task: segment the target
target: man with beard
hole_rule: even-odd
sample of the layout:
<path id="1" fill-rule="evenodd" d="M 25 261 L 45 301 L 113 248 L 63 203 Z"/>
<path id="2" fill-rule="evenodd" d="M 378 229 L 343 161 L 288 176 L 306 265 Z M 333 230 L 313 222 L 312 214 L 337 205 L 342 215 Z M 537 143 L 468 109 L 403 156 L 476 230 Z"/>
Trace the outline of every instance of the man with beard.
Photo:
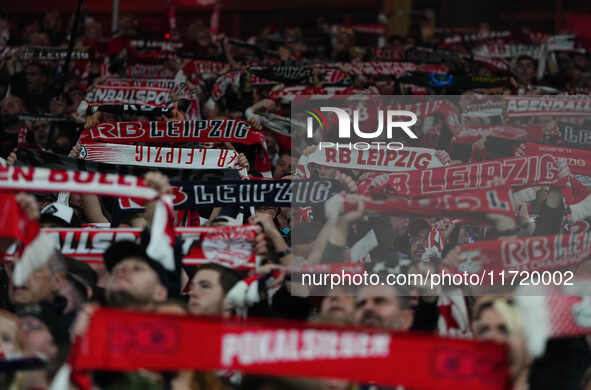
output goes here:
<path id="1" fill-rule="evenodd" d="M 360 289 L 355 300 L 354 323 L 357 325 L 384 328 L 401 331 L 405 331 L 409 330 L 413 322 L 414 314 L 410 306 L 408 297 L 404 295 L 404 292 L 395 286 L 383 285 L 365 286 Z M 386 274 L 381 274 L 379 280 L 386 280 Z"/>
<path id="2" fill-rule="evenodd" d="M 337 321 L 350 321 L 353 315 L 355 306 L 353 297 L 347 289 L 341 286 L 338 286 L 329 292 L 327 296 L 323 298 L 320 307 L 320 314 Z"/>
<path id="3" fill-rule="evenodd" d="M 414 313 L 410 306 L 410 302 L 409 298 L 403 290 L 395 286 L 383 285 L 365 286 L 360 288 L 355 299 L 355 308 L 353 316 L 355 325 L 382 328 L 398 331 L 407 331 L 411 328 L 414 318 Z M 390 388 L 381 387 L 377 387 L 373 385 L 361 385 L 360 390 L 390 390 Z M 386 280 L 387 273 L 379 273 L 380 280 Z"/>

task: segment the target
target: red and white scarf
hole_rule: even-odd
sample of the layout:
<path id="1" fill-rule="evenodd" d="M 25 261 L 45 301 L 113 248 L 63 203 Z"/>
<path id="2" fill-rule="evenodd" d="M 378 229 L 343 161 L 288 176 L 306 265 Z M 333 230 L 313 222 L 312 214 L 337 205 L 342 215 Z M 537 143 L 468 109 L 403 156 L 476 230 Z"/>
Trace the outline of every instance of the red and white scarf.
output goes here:
<path id="1" fill-rule="evenodd" d="M 309 165 L 313 164 L 327 167 L 382 172 L 407 171 L 425 168 L 433 168 L 442 166 L 440 160 L 436 157 L 434 149 L 409 147 L 399 150 L 387 150 L 385 145 L 375 146 L 374 144 L 369 150 L 350 150 L 346 148 L 347 144 L 342 144 L 346 147 L 324 147 L 315 149 L 313 153 L 306 155 L 302 155 L 298 161 L 297 168 L 297 175 L 303 177 L 310 177 L 309 169 Z"/>
<path id="2" fill-rule="evenodd" d="M 525 149 L 524 151 L 526 155 L 536 155 L 549 154 L 560 160 L 566 161 L 569 168 L 572 173 L 575 174 L 587 176 L 591 176 L 591 151 L 559 146 L 543 145 L 529 142 L 525 144 Z"/>
<path id="3" fill-rule="evenodd" d="M 221 169 L 237 167 L 238 159 L 238 155 L 235 151 L 226 149 L 201 149 L 157 147 L 138 145 L 110 144 L 105 143 L 83 144 L 80 154 L 80 158 L 87 160 L 119 165 L 128 165 L 161 168 L 202 169 Z"/>
<path id="4" fill-rule="evenodd" d="M 156 106 L 162 107 L 168 105 L 171 100 L 171 91 L 167 88 L 144 87 L 114 86 L 95 86 L 92 90 L 88 91 L 85 100 L 90 103 L 113 104 L 138 104 Z"/>
<path id="5" fill-rule="evenodd" d="M 164 65 L 160 64 L 135 64 L 129 66 L 126 73 L 128 77 L 145 79 L 150 78 L 174 78 L 175 74 L 169 68 Z M 107 74 L 107 72 L 104 73 Z"/>
<path id="6" fill-rule="evenodd" d="M 300 86 L 293 86 L 291 87 L 287 87 L 276 91 L 271 94 L 271 99 L 280 99 L 285 102 L 291 102 L 296 99 L 297 96 L 302 96 L 315 95 L 325 97 L 330 97 L 344 95 L 373 95 L 378 93 L 370 89 L 355 88 L 349 87 L 322 87 Z"/>
<path id="7" fill-rule="evenodd" d="M 591 232 L 586 232 L 543 236 L 502 238 L 496 240 L 482 241 L 461 245 L 460 252 L 456 258 L 452 256 L 447 258 L 445 265 L 450 272 L 482 272 L 488 276 L 491 270 L 494 276 L 492 281 L 501 286 L 502 280 L 498 273 L 504 270 L 527 271 L 541 271 L 562 268 L 579 264 L 588 258 L 591 254 Z M 505 273 L 504 287 L 510 285 L 510 275 Z M 492 280 L 487 276 L 486 281 Z"/>
<path id="8" fill-rule="evenodd" d="M 443 65 L 435 65 L 417 64 L 410 62 L 375 62 L 347 63 L 336 63 L 316 64 L 310 65 L 314 68 L 320 69 L 335 68 L 344 69 L 347 73 L 357 75 L 369 75 L 373 76 L 382 75 L 394 76 L 399 77 L 407 73 L 419 71 L 433 73 L 447 73 L 448 71 L 447 67 Z"/>
<path id="9" fill-rule="evenodd" d="M 506 108 L 506 115 L 510 118 L 516 118 L 523 117 L 530 118 L 534 116 L 591 116 L 591 98 L 584 96 L 572 96 L 568 97 L 552 96 L 505 96 Z"/>
<path id="10" fill-rule="evenodd" d="M 456 132 L 451 142 L 458 144 L 473 144 L 481 138 L 484 137 L 496 137 L 515 140 L 543 141 L 544 133 L 543 127 L 539 126 L 518 126 L 506 125 L 498 126 L 469 126 L 461 127 L 457 133 Z"/>
<path id="11" fill-rule="evenodd" d="M 210 262 L 215 262 L 236 269 L 256 269 L 257 261 L 254 251 L 255 239 L 260 227 L 251 225 L 232 227 L 208 227 L 176 228 L 174 232 L 183 239 L 183 265 L 198 265 Z M 40 233 L 47 235 L 63 255 L 88 263 L 103 263 L 103 252 L 115 241 L 124 240 L 139 240 L 141 229 L 131 228 L 102 229 L 98 228 L 89 229 L 71 228 L 43 228 Z M 10 261 L 14 259 L 14 251 L 5 253 L 5 260 Z M 157 235 L 165 239 L 172 235 L 165 232 Z M 166 229 L 170 229 L 171 224 L 159 224 Z"/>
<path id="12" fill-rule="evenodd" d="M 154 199 L 157 194 L 155 190 L 144 185 L 143 178 L 134 176 L 82 171 L 70 171 L 33 167 L 25 167 L 12 166 L 8 167 L 0 167 L 0 190 L 36 192 L 50 192 L 54 193 L 65 192 L 84 194 L 94 194 L 106 196 L 129 196 L 141 199 Z"/>
<path id="13" fill-rule="evenodd" d="M 231 319 L 162 315 L 106 309 L 93 312 L 87 332 L 75 342 L 69 361 L 74 371 L 97 370 L 134 371 L 140 368 L 157 371 L 185 369 L 196 370 L 222 369 L 269 375 L 338 378 L 353 382 L 417 388 L 471 390 L 492 390 L 508 386 L 507 357 L 505 346 L 495 343 L 441 338 L 429 335 L 404 334 L 378 329 L 347 328 L 298 322 L 251 319 L 242 322 Z M 206 334 L 208 337 L 194 338 L 195 334 Z"/>
<path id="14" fill-rule="evenodd" d="M 540 186 L 553 186 L 560 187 L 571 210 L 571 215 L 575 221 L 583 219 L 591 215 L 591 192 L 584 187 L 575 179 L 571 177 L 558 178 L 559 168 L 557 159 L 549 154 L 517 157 L 473 163 L 448 166 L 439 168 L 425 169 L 404 172 L 375 174 L 358 185 L 359 192 L 371 195 L 382 193 L 390 193 L 398 195 L 415 197 L 428 195 L 440 195 L 464 191 L 491 188 L 496 178 L 502 178 L 511 188 L 518 189 Z"/>
<path id="15" fill-rule="evenodd" d="M 241 120 L 197 120 L 181 121 L 173 120 L 171 121 L 110 122 L 104 122 L 91 129 L 84 129 L 80 138 L 81 143 L 99 142 L 120 143 L 133 143 L 137 142 L 148 143 L 167 143 L 171 144 L 193 142 L 234 142 L 249 145 L 264 145 L 265 139 L 263 134 L 253 129 L 249 122 Z"/>
<path id="16" fill-rule="evenodd" d="M 368 212 L 380 215 L 419 215 L 429 217 L 455 216 L 482 221 L 485 214 L 494 213 L 516 218 L 511 192 L 508 186 L 488 189 L 487 191 L 475 190 L 460 193 L 446 194 L 436 196 L 378 201 L 369 199 L 364 202 L 365 208 Z M 326 211 L 328 216 L 351 211 L 357 208 L 357 203 L 340 194 L 329 200 L 326 204 Z"/>
<path id="17" fill-rule="evenodd" d="M 156 88 L 169 89 L 174 94 L 178 96 L 188 97 L 192 95 L 192 90 L 186 82 L 180 82 L 172 78 L 152 79 L 139 79 L 117 78 L 111 78 L 100 82 L 96 87 L 104 88 L 109 87 L 123 87 Z"/>
<path id="18" fill-rule="evenodd" d="M 539 60 L 545 57 L 544 47 L 541 45 L 508 44 L 502 44 L 490 43 L 474 48 L 472 54 L 475 56 L 486 57 L 513 58 L 525 55 L 532 57 Z"/>

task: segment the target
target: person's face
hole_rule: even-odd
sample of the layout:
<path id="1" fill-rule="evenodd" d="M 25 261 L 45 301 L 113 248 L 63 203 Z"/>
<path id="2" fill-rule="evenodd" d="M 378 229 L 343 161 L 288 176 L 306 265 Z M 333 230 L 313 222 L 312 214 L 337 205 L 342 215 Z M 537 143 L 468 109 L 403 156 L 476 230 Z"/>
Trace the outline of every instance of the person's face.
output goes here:
<path id="1" fill-rule="evenodd" d="M 292 169 L 292 159 L 290 155 L 284 154 L 282 154 L 278 162 L 274 172 L 274 176 L 275 178 L 279 178 L 283 176 L 284 175 L 290 174 Z"/>
<path id="2" fill-rule="evenodd" d="M 66 105 L 64 99 L 59 96 L 55 96 L 51 98 L 49 109 L 50 107 L 50 113 L 55 115 L 59 115 L 63 114 L 66 108 Z"/>
<path id="3" fill-rule="evenodd" d="M 502 316 L 492 307 L 484 310 L 481 314 L 480 318 L 473 322 L 474 335 L 477 340 L 489 340 L 508 345 L 509 349 L 510 374 L 514 377 L 525 368 L 529 365 L 530 359 L 526 349 L 525 338 L 521 335 L 517 333 L 510 333 Z"/>
<path id="4" fill-rule="evenodd" d="M 318 177 L 321 179 L 334 179 L 335 176 L 338 169 L 330 167 L 319 166 L 317 167 Z"/>
<path id="5" fill-rule="evenodd" d="M 286 46 L 281 46 L 278 51 L 279 56 L 282 61 L 287 61 L 290 57 L 290 51 L 288 47 Z"/>
<path id="6" fill-rule="evenodd" d="M 15 96 L 8 96 L 2 100 L 1 107 L 3 113 L 10 115 L 15 115 L 24 112 L 24 105 L 23 101 L 19 98 Z"/>
<path id="7" fill-rule="evenodd" d="M 71 107 L 73 108 L 73 111 L 79 106 L 80 102 L 84 99 L 84 95 L 82 91 L 77 89 L 76 89 L 69 91 L 68 95 L 72 103 Z"/>
<path id="8" fill-rule="evenodd" d="M 19 328 L 21 339 L 23 343 L 23 351 L 31 353 L 36 352 L 40 352 L 50 359 L 54 359 L 57 355 L 58 349 L 49 330 L 45 324 L 34 316 L 26 316 L 19 319 Z"/>
<path id="9" fill-rule="evenodd" d="M 60 284 L 58 275 L 54 274 L 51 270 L 48 264 L 45 264 L 30 275 L 22 286 L 18 287 L 13 284 L 12 279 L 12 266 L 6 268 L 9 278 L 9 297 L 12 303 L 17 304 L 23 304 L 36 303 L 45 300 L 50 300 L 52 299 Z"/>
<path id="10" fill-rule="evenodd" d="M 49 126 L 48 122 L 44 121 L 38 121 L 33 124 L 33 129 L 32 127 L 34 139 L 37 144 L 45 147 L 47 145 L 49 137 Z"/>
<path id="11" fill-rule="evenodd" d="M 205 269 L 197 272 L 193 278 L 189 295 L 189 301 L 188 305 L 190 313 L 195 314 L 218 315 L 222 314 L 223 308 L 224 292 L 219 280 L 220 276 L 218 272 L 213 270 Z"/>
<path id="12" fill-rule="evenodd" d="M 352 318 L 355 306 L 354 298 L 351 296 L 347 296 L 341 291 L 337 291 L 332 293 L 328 296 L 323 299 L 320 310 L 320 313 L 328 316 L 335 319 L 343 319 L 348 320 Z"/>
<path id="13" fill-rule="evenodd" d="M 166 290 L 162 285 L 156 272 L 143 260 L 135 257 L 130 257 L 124 259 L 113 267 L 108 279 L 106 288 L 107 292 L 125 291 L 140 301 L 147 302 L 164 302 L 167 298 Z"/>
<path id="14" fill-rule="evenodd" d="M 15 318 L 11 318 L 0 314 L 0 355 L 5 354 L 3 355 L 14 353 L 18 351 L 18 345 L 17 341 L 18 331 L 18 326 L 17 322 Z"/>
<path id="15" fill-rule="evenodd" d="M 413 261 L 416 262 L 420 261 L 422 255 L 425 251 L 425 241 L 428 233 L 428 229 L 424 229 L 420 231 L 415 235 L 411 236 L 409 241 L 410 243 L 410 256 Z"/>
<path id="16" fill-rule="evenodd" d="M 404 309 L 401 307 L 400 300 L 393 289 L 389 287 L 379 286 L 363 287 L 356 298 L 355 303 L 354 322 L 358 325 L 385 328 L 400 330 L 408 330 L 412 323 L 413 316 L 411 309 Z"/>
<path id="17" fill-rule="evenodd" d="M 399 236 L 407 232 L 408 231 L 409 219 L 408 217 L 398 216 L 391 216 L 390 219 L 390 223 L 394 232 L 397 236 Z"/>
<path id="18" fill-rule="evenodd" d="M 484 310 L 478 320 L 474 321 L 473 327 L 475 338 L 482 340 L 490 340 L 502 343 L 508 343 L 509 333 L 504 320 L 500 314 L 493 308 L 489 308 Z"/>
<path id="19" fill-rule="evenodd" d="M 523 83 L 531 83 L 535 76 L 536 71 L 535 67 L 535 63 L 529 59 L 522 59 L 516 64 L 515 74 L 519 81 Z"/>
<path id="20" fill-rule="evenodd" d="M 25 73 L 27 85 L 30 92 L 40 92 L 44 85 L 45 79 L 40 68 L 35 65 L 31 65 L 26 69 L 26 73 Z"/>

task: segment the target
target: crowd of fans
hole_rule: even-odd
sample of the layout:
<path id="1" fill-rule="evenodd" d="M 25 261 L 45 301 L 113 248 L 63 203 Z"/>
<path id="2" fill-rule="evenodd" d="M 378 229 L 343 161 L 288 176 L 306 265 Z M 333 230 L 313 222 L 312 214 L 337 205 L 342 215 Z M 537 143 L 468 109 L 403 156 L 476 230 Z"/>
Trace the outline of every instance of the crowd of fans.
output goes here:
<path id="1" fill-rule="evenodd" d="M 433 95 L 457 95 L 447 101 L 455 109 L 456 127 L 441 111 L 418 117 L 419 139 L 401 138 L 407 146 L 435 149 L 435 156 L 444 166 L 523 155 L 526 136 L 503 143 L 502 130 L 492 138 L 479 134 L 466 143 L 456 143 L 461 126 L 541 126 L 541 143 L 560 143 L 559 118 L 550 116 L 503 123 L 494 95 L 544 96 L 583 96 L 591 89 L 591 68 L 587 51 L 577 45 L 576 37 L 564 38 L 528 31 L 499 31 L 485 24 L 466 32 L 437 28 L 433 15 L 427 12 L 416 30 L 405 37 L 385 36 L 384 27 L 332 25 L 320 19 L 312 26 L 265 26 L 258 35 L 241 40 L 214 33 L 200 20 L 171 34 L 169 41 L 142 36 L 140 18 L 128 14 L 121 17 L 118 34 L 111 36 L 90 14 L 82 17 L 68 69 L 64 69 L 64 56 L 50 59 L 48 47 L 67 52 L 73 20 L 52 10 L 30 24 L 0 12 L 0 155 L 4 166 L 31 165 L 30 153 L 44 157 L 39 164 L 82 158 L 79 133 L 105 122 L 232 119 L 243 120 L 264 135 L 265 148 L 237 143 L 184 143 L 183 147 L 230 149 L 238 153 L 236 167 L 249 179 L 297 179 L 303 176 L 336 181 L 355 206 L 329 218 L 316 206 L 303 213 L 296 207 L 232 205 L 177 210 L 176 227 L 257 225 L 259 230 L 252 249 L 259 258 L 257 270 L 236 270 L 209 256 L 210 262 L 166 269 L 148 254 L 148 242 L 117 241 L 104 252 L 104 262 L 90 264 L 45 247 L 44 259 L 20 286 L 13 283 L 14 262 L 3 263 L 0 297 L 0 356 L 42 354 L 47 364 L 35 369 L 2 369 L 0 387 L 7 389 L 48 389 L 67 360 L 72 341 L 83 334 L 98 307 L 107 306 L 147 312 L 193 316 L 270 317 L 347 326 L 358 326 L 498 342 L 507 345 L 512 389 L 590 389 L 591 340 L 583 336 L 549 340 L 544 356 L 533 358 L 526 346 L 527 329 L 511 294 L 472 296 L 468 290 L 460 299 L 416 288 L 409 292 L 392 286 L 365 286 L 353 291 L 343 286 L 316 296 L 288 276 L 294 264 L 345 263 L 350 248 L 372 227 L 380 244 L 367 255 L 364 268 L 377 274 L 436 271 L 444 259 L 456 256 L 459 245 L 504 237 L 544 236 L 572 232 L 574 223 L 560 189 L 539 186 L 534 197 L 517 205 L 517 218 L 486 218 L 479 224 L 445 216 L 370 214 L 363 204 L 369 198 L 360 190 L 369 172 L 328 166 L 312 166 L 306 175 L 298 164 L 299 159 L 313 153 L 316 147 L 290 119 L 290 106 L 298 87 L 307 87 L 307 94 L 414 95 L 404 102 L 421 102 L 423 98 L 443 99 Z M 283 378 L 214 371 L 138 372 L 94 371 L 89 379 L 95 389 L 379 389 L 387 386 L 350 382 L 346 379 Z M 43 228 L 110 228 L 115 218 L 111 199 L 97 195 L 18 192 L 14 197 L 20 208 Z M 90 110 L 106 102 L 88 101 L 87 93 L 116 79 L 152 80 L 168 79 L 172 84 L 170 97 L 159 114 L 111 109 L 131 101 L 109 101 L 110 109 Z M 230 291 L 249 274 L 273 276 L 258 280 L 261 297 L 246 308 L 233 306 Z M 151 202 L 140 212 L 118 216 L 118 226 L 150 229 L 157 202 Z M 162 196 L 172 192 L 169 175 L 156 169 L 145 174 L 145 183 Z M 412 63 L 412 69 L 399 72 L 358 71 L 378 63 Z M 495 56 L 490 48 L 534 48 L 512 55 Z M 589 230 L 591 221 L 588 216 L 575 226 Z M 589 150 L 591 140 L 572 147 Z M 561 165 L 561 177 L 572 175 L 566 166 Z M 462 115 L 483 110 L 487 115 Z M 276 69 L 292 69 L 290 75 Z"/>

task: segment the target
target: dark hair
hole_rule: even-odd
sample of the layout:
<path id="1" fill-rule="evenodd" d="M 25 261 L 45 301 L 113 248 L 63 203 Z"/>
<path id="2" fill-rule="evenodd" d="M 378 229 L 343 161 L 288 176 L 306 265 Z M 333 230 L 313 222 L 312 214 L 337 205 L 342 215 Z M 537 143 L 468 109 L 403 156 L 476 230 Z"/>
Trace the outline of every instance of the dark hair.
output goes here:
<path id="1" fill-rule="evenodd" d="M 401 309 L 407 309 L 411 308 L 411 304 L 409 296 L 409 291 L 407 287 L 399 285 L 384 283 L 376 285 L 379 287 L 391 289 L 394 293 L 393 295 L 397 297 Z M 383 271 L 381 271 L 376 273 L 381 281 L 386 281 L 388 276 L 391 273 Z M 373 285 L 363 285 L 358 287 L 357 294 L 365 287 L 373 287 Z"/>
<path id="2" fill-rule="evenodd" d="M 518 63 L 522 61 L 523 60 L 527 60 L 531 61 L 534 65 L 537 65 L 537 60 L 531 56 L 527 55 L 522 55 L 517 58 L 516 63 Z"/>
<path id="3" fill-rule="evenodd" d="M 209 270 L 216 271 L 219 276 L 219 282 L 225 294 L 229 292 L 232 287 L 242 279 L 242 276 L 236 271 L 230 268 L 221 265 L 216 263 L 207 263 L 202 265 L 197 268 L 196 274 L 202 270 Z"/>

